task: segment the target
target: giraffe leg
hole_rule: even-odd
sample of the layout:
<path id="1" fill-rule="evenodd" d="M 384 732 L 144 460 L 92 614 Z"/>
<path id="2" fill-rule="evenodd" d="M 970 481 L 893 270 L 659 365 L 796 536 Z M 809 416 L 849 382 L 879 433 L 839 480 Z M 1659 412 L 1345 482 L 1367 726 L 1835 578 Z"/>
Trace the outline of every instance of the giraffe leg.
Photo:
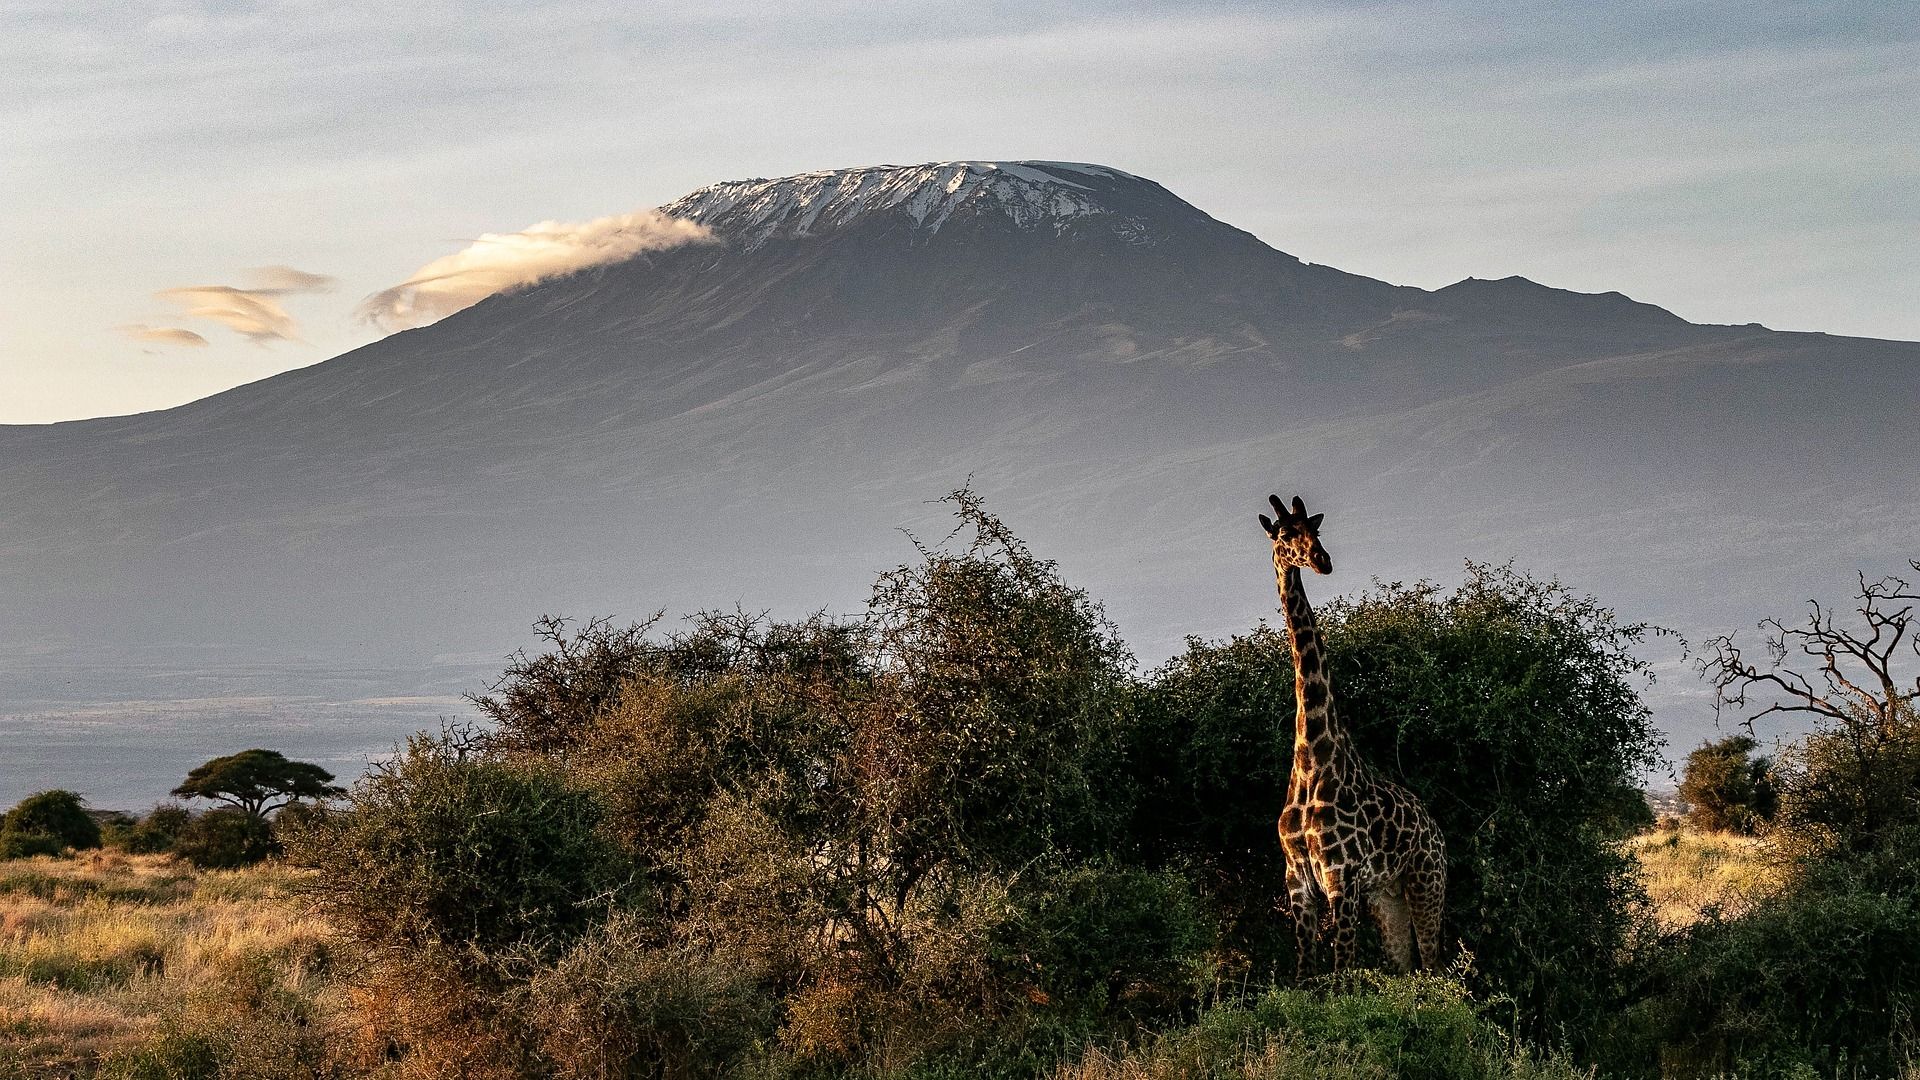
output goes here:
<path id="1" fill-rule="evenodd" d="M 1410 905 L 1407 897 L 1403 891 L 1401 879 L 1396 878 L 1382 883 L 1369 892 L 1367 899 L 1372 916 L 1379 928 L 1388 957 L 1397 971 L 1405 973 L 1412 969 L 1413 940 Z"/>
<path id="2" fill-rule="evenodd" d="M 1317 897 L 1310 879 L 1290 862 L 1285 869 L 1289 911 L 1292 921 L 1296 945 L 1296 982 L 1305 980 L 1312 970 L 1312 958 L 1317 935 Z"/>
<path id="3" fill-rule="evenodd" d="M 1436 852 L 1419 861 L 1405 877 L 1406 895 L 1422 968 L 1433 970 L 1441 966 L 1440 947 L 1446 888 L 1446 866 L 1443 852 Z"/>
<path id="4" fill-rule="evenodd" d="M 1336 974 L 1349 969 L 1353 966 L 1356 953 L 1358 922 L 1358 902 L 1353 896 L 1342 893 L 1328 898 L 1330 921 L 1332 925 L 1332 970 Z"/>

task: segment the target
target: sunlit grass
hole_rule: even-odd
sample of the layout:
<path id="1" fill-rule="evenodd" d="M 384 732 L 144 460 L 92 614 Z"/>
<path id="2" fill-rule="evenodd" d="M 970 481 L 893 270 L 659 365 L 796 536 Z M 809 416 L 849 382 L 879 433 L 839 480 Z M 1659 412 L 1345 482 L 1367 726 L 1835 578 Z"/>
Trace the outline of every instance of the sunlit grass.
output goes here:
<path id="1" fill-rule="evenodd" d="M 1698 922 L 1710 908 L 1732 917 L 1745 912 L 1758 899 L 1774 891 L 1781 882 L 1781 869 L 1759 838 L 1727 833 L 1702 832 L 1686 826 L 1661 828 L 1634 838 L 1628 845 L 1639 862 L 1642 880 L 1655 907 L 1655 916 L 1664 928 L 1677 929 Z"/>
<path id="2" fill-rule="evenodd" d="M 89 1075 L 102 1060 L 137 1051 L 180 1017 L 183 1004 L 224 988 L 245 987 L 247 993 L 270 992 L 309 1002 L 326 989 L 331 953 L 327 929 L 288 898 L 291 871 L 272 866 L 240 871 L 201 872 L 162 856 L 91 852 L 69 860 L 43 857 L 0 864 L 0 1075 L 48 1076 Z"/>

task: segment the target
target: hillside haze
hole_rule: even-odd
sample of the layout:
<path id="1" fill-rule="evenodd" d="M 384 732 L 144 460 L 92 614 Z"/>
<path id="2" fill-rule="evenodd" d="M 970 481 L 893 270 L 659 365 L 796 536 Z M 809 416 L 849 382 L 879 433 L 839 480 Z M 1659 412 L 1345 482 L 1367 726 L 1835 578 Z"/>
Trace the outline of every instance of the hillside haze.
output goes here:
<path id="1" fill-rule="evenodd" d="M 273 739 L 347 769 L 479 686 L 541 613 L 632 617 L 710 607 L 857 612 L 875 572 L 914 556 L 901 527 L 931 542 L 946 531 L 938 496 L 969 481 L 1020 534 L 1103 601 L 1144 660 L 1158 661 L 1186 636 L 1246 629 L 1275 607 L 1266 544 L 1253 521 L 1269 491 L 1302 495 L 1325 522 L 1336 574 L 1308 583 L 1316 602 L 1380 579 L 1456 578 L 1466 557 L 1557 575 L 1635 618 L 1701 635 L 1847 594 L 1857 568 L 1877 577 L 1917 553 L 1920 344 L 1696 324 L 1617 294 L 1575 294 L 1516 278 L 1414 290 L 1303 262 L 1193 207 L 1154 182 L 1095 164 L 948 162 L 716 183 L 661 209 L 709 227 L 712 238 L 534 285 L 321 363 L 162 412 L 0 431 L 0 743 L 0 802 L 51 783 L 88 787 L 112 805 L 149 799 L 206 756 Z M 1683 753 L 1711 723 L 1699 685 L 1676 666 L 1654 700 Z"/>

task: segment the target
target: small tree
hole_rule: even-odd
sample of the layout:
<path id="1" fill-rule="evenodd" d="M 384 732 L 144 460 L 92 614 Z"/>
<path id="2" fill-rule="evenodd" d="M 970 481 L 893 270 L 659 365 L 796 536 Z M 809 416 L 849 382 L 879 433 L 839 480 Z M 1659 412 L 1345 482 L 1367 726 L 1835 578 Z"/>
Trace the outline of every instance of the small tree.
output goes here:
<path id="1" fill-rule="evenodd" d="M 250 749 L 238 753 L 213 759 L 191 771 L 185 782 L 170 793 L 177 796 L 209 799 L 225 803 L 264 824 L 268 812 L 299 799 L 322 799 L 344 794 L 344 789 L 330 784 L 334 775 L 316 765 L 289 760 L 277 751 Z"/>
<path id="2" fill-rule="evenodd" d="M 1763 669 L 1729 635 L 1710 641 L 1700 669 L 1717 689 L 1716 709 L 1738 709 L 1749 723 L 1773 714 L 1801 714 L 1813 718 L 1817 729 L 1781 761 L 1782 821 L 1798 839 L 1814 849 L 1871 850 L 1903 826 L 1920 824 L 1920 664 L 1920 637 L 1914 611 L 1920 589 L 1895 575 L 1871 582 L 1861 573 L 1853 625 L 1841 622 L 1836 611 L 1812 600 L 1807 620 L 1794 627 L 1769 618 L 1759 623 L 1768 662 Z M 1920 560 L 1908 560 L 1914 571 L 1920 571 Z"/>
<path id="3" fill-rule="evenodd" d="M 1678 794 L 1688 807 L 1688 818 L 1701 829 L 1754 834 L 1774 817 L 1776 800 L 1771 778 L 1772 761 L 1766 756 L 1752 756 L 1759 743 L 1747 735 L 1736 735 L 1701 745 L 1687 756 Z"/>
<path id="4" fill-rule="evenodd" d="M 84 849 L 101 847 L 101 831 L 97 822 L 86 810 L 80 796 L 70 791 L 55 789 L 34 794 L 19 803 L 0 820 L 0 832 L 9 838 L 0 848 L 19 855 L 43 851 L 56 852 L 65 848 Z"/>

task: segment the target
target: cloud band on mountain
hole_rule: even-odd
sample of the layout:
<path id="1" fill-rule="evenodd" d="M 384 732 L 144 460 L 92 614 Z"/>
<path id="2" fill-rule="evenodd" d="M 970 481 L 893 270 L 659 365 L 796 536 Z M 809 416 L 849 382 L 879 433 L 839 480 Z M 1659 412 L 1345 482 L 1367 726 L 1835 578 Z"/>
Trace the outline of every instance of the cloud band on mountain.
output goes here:
<path id="1" fill-rule="evenodd" d="M 362 319 L 389 331 L 422 326 L 463 309 L 487 297 L 577 271 L 620 261 L 644 252 L 712 241 L 711 231 L 698 223 L 646 210 L 576 223 L 545 221 L 511 234 L 484 234 L 461 251 L 429 262 L 401 283 L 368 296 L 357 310 Z"/>

